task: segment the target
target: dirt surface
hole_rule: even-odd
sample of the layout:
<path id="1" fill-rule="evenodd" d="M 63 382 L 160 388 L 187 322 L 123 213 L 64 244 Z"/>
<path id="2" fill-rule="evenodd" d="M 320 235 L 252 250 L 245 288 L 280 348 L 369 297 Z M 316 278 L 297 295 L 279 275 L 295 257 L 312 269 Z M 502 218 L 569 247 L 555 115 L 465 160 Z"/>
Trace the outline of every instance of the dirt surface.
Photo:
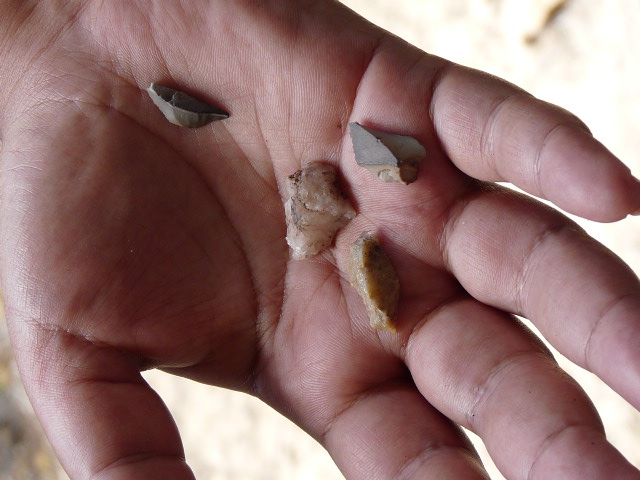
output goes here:
<path id="1" fill-rule="evenodd" d="M 445 2 L 418 0 L 345 0 L 346 4 L 374 22 L 433 54 L 507 78 L 539 97 L 558 104 L 578 114 L 590 127 L 596 136 L 627 163 L 637 175 L 640 171 L 640 93 L 636 86 L 640 68 L 637 58 L 640 41 L 634 21 L 640 12 L 640 4 L 635 0 L 608 2 L 604 0 L 449 0 Z M 204 386 L 156 372 L 144 374 L 164 398 L 175 417 L 184 438 L 187 456 L 199 479 L 226 480 L 236 479 L 259 480 L 284 479 L 292 480 L 337 479 L 343 478 L 322 448 L 293 425 L 261 403 L 245 395 Z M 33 417 L 17 377 L 8 348 L 4 326 L 0 331 L 0 479 L 63 479 Z M 592 375 L 572 365 L 557 355 L 561 363 L 583 386 L 591 396 L 604 420 L 610 439 L 631 461 L 640 467 L 640 415 Z M 640 219 L 633 218 L 613 225 L 601 225 L 580 221 L 586 229 L 640 271 Z M 495 480 L 503 478 L 486 462 Z"/>

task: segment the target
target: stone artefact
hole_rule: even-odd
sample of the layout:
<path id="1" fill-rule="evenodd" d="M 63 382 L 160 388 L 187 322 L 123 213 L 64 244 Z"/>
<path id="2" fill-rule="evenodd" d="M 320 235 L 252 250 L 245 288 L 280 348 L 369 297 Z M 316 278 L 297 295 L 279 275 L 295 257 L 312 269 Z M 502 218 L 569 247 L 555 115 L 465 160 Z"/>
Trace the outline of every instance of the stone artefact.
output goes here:
<path id="1" fill-rule="evenodd" d="M 286 185 L 289 197 L 285 204 L 285 209 L 287 228 L 287 242 L 292 250 L 292 257 L 297 260 L 313 256 L 332 245 L 336 232 L 347 224 L 355 215 L 355 211 L 339 187 L 336 169 L 329 164 L 313 162 L 288 177 Z"/>
<path id="2" fill-rule="evenodd" d="M 363 232 L 351 246 L 349 261 L 349 271 L 351 283 L 363 300 L 369 317 L 371 326 L 375 328 L 395 332 L 400 291 L 399 279 L 389 257 L 383 249 L 376 235 L 372 232 Z"/>
<path id="3" fill-rule="evenodd" d="M 353 122 L 349 126 L 356 162 L 361 166 L 367 169 L 383 181 L 390 182 L 400 182 L 406 184 L 411 183 L 417 179 L 420 164 L 426 155 L 426 150 L 415 138 L 408 136 L 381 132 Z"/>
<path id="4" fill-rule="evenodd" d="M 228 118 L 229 114 L 222 110 L 218 109 L 183 92 L 153 83 L 146 89 L 153 102 L 160 110 L 169 122 L 179 126 L 190 128 L 198 128 L 214 121 Z"/>

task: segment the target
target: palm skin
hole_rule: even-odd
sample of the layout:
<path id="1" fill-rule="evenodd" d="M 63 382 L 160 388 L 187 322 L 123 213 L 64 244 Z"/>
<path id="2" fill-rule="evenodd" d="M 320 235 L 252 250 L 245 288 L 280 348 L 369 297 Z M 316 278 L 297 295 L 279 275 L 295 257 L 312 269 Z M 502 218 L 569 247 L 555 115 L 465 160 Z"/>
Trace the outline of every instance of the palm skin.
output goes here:
<path id="1" fill-rule="evenodd" d="M 507 180 L 572 212 L 601 222 L 617 220 L 640 208 L 640 188 L 625 167 L 596 142 L 575 118 L 500 81 L 425 54 L 378 30 L 334 2 L 219 1 L 205 2 L 124 2 L 4 3 L 3 35 L 13 34 L 12 49 L 4 48 L 2 134 L 3 145 L 1 179 L 2 289 L 16 355 L 30 398 L 65 468 L 74 479 L 191 478 L 174 424 L 161 401 L 139 376 L 142 369 L 160 368 L 198 381 L 247 391 L 270 403 L 323 443 L 348 478 L 486 478 L 477 457 L 456 423 L 478 432 L 507 478 L 640 478 L 639 474 L 606 441 L 596 413 L 581 389 L 558 369 L 546 350 L 509 312 L 525 315 L 567 356 L 598 374 L 640 408 L 638 282 L 632 271 L 558 213 L 486 181 Z M 289 261 L 283 211 L 284 178 L 302 165 L 319 159 L 337 165 L 359 215 L 337 236 L 335 248 L 311 260 Z M 346 251 L 361 230 L 378 230 L 400 276 L 402 291 L 398 334 L 371 331 L 362 303 L 346 279 Z M 356 120 L 388 131 L 411 134 L 428 146 L 429 157 L 417 182 L 409 186 L 382 184 L 354 164 L 345 125 Z M 143 91 L 152 80 L 185 89 L 230 110 L 231 118 L 191 132 L 166 123 Z"/>

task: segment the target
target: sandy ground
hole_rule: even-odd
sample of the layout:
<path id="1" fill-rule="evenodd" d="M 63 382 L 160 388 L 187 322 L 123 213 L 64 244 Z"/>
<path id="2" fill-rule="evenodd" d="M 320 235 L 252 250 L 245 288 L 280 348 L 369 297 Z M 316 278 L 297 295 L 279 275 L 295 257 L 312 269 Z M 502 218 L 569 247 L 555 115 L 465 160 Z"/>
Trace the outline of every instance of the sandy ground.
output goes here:
<path id="1" fill-rule="evenodd" d="M 560 105 L 579 115 L 611 150 L 625 160 L 636 174 L 640 173 L 640 94 L 638 89 L 640 37 L 637 33 L 640 5 L 636 0 L 570 0 L 566 2 L 555 0 L 345 0 L 346 4 L 372 21 L 430 52 L 457 62 L 491 72 L 522 86 L 537 96 Z M 175 417 L 184 438 L 187 456 L 199 479 L 224 480 L 238 479 L 257 480 L 288 479 L 294 480 L 333 479 L 343 478 L 322 448 L 296 427 L 261 403 L 245 395 L 203 386 L 157 372 L 149 372 L 145 376 L 164 398 Z M 0 479 L 64 479 L 41 436 L 20 386 L 6 342 L 6 334 L 0 328 Z M 593 399 L 605 423 L 610 439 L 631 461 L 640 467 L 640 414 L 590 374 L 572 365 L 558 355 L 560 362 L 583 386 Z M 584 221 L 580 222 L 588 231 L 640 271 L 640 219 L 633 218 L 614 225 L 599 225 Z M 486 459 L 494 479 L 502 478 Z"/>

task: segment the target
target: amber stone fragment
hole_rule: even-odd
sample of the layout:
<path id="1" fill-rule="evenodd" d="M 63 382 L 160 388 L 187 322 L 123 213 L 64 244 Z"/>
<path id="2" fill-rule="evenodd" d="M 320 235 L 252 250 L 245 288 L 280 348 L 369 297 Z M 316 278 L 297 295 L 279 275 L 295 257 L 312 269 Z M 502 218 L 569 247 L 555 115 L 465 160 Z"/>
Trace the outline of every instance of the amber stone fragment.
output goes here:
<path id="1" fill-rule="evenodd" d="M 376 235 L 372 232 L 363 232 L 351 246 L 349 262 L 349 271 L 351 279 L 351 283 L 363 300 L 369 316 L 371 326 L 377 329 L 382 329 L 395 332 L 400 290 L 399 280 L 390 259 L 382 247 Z"/>

